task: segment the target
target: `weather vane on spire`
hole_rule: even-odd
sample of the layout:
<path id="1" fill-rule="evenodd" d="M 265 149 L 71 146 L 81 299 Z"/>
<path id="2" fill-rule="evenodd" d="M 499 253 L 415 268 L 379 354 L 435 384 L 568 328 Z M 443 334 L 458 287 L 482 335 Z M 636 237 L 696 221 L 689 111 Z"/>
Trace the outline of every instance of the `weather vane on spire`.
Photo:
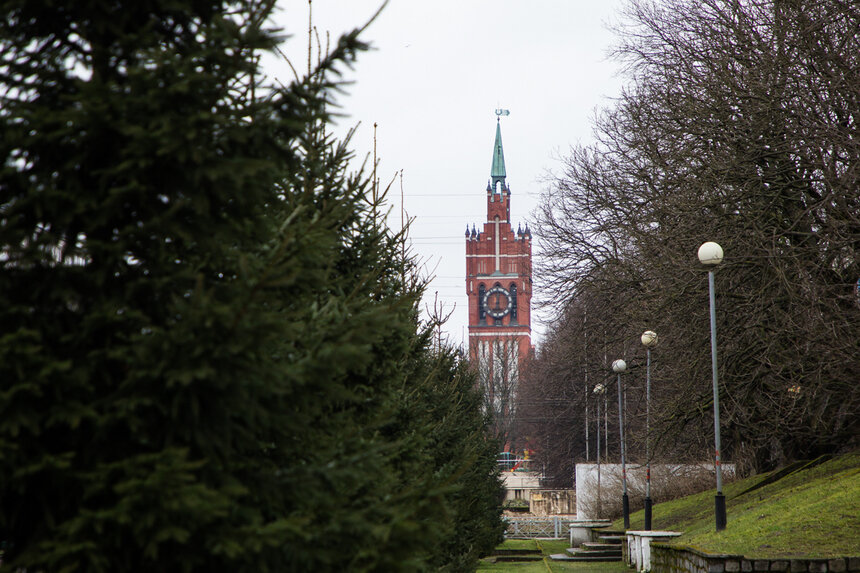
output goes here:
<path id="1" fill-rule="evenodd" d="M 495 113 L 497 116 L 497 121 L 499 121 L 501 116 L 506 116 L 510 115 L 510 111 L 506 109 L 496 108 Z"/>

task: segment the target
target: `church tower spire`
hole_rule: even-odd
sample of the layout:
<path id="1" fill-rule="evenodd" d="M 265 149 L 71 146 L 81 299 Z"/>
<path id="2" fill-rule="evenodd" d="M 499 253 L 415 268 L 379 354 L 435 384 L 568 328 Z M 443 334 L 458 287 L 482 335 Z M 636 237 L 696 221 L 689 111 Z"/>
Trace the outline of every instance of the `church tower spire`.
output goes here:
<path id="1" fill-rule="evenodd" d="M 501 429 L 515 416 L 513 406 L 518 389 L 520 368 L 531 351 L 530 303 L 532 294 L 532 243 L 528 226 L 514 230 L 511 224 L 511 190 L 506 181 L 506 172 L 499 120 L 497 122 L 490 177 L 486 192 L 487 217 L 476 234 L 474 227 L 466 236 L 466 293 L 468 297 L 469 325 L 469 357 L 478 374 L 478 383 L 492 408 L 494 417 Z M 507 449 L 520 450 L 524 444 L 522 436 L 515 436 L 505 432 L 500 433 Z M 510 115 L 508 111 L 499 109 L 495 112 L 498 117 Z"/>
<path id="2" fill-rule="evenodd" d="M 497 191 L 497 184 L 501 182 L 501 190 L 506 190 L 506 172 L 500 126 L 500 116 L 497 121 L 491 171 L 491 185 L 493 190 Z"/>

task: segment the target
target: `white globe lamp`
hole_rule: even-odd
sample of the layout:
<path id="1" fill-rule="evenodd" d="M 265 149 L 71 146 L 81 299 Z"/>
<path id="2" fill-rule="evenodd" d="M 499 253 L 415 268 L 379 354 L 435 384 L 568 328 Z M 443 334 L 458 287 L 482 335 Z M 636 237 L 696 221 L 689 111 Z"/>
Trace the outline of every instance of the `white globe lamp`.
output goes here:
<path id="1" fill-rule="evenodd" d="M 650 371 L 651 355 L 651 348 L 657 345 L 658 339 L 656 332 L 647 329 L 641 336 L 641 342 L 646 348 L 647 357 L 646 368 L 646 496 L 644 502 L 644 526 L 646 531 L 650 531 L 652 524 L 652 509 L 650 467 L 650 405 L 651 383 Z"/>
<path id="2" fill-rule="evenodd" d="M 630 528 L 629 511 L 629 501 L 626 474 L 626 454 L 625 437 L 623 421 L 623 411 L 622 392 L 621 375 L 626 369 L 626 362 L 622 359 L 617 359 L 612 364 L 612 370 L 617 373 L 618 389 L 618 405 L 619 431 L 621 450 L 622 488 L 622 511 L 625 530 Z"/>
<path id="3" fill-rule="evenodd" d="M 654 331 L 648 330 L 643 333 L 641 337 L 641 341 L 644 346 L 649 348 L 656 346 L 658 342 L 658 336 Z"/>
<path id="4" fill-rule="evenodd" d="M 698 252 L 698 257 L 701 263 L 707 265 L 717 265 L 722 262 L 724 255 L 722 247 L 717 242 L 706 242 L 699 247 Z"/>
<path id="5" fill-rule="evenodd" d="M 711 344 L 714 419 L 715 441 L 714 460 L 716 479 L 717 493 L 715 497 L 715 523 L 717 532 L 724 530 L 727 524 L 725 497 L 722 490 L 721 452 L 720 421 L 717 357 L 716 321 L 716 310 L 714 268 L 722 262 L 724 254 L 720 245 L 714 242 L 706 242 L 699 247 L 698 256 L 700 263 L 711 266 L 708 270 Z"/>

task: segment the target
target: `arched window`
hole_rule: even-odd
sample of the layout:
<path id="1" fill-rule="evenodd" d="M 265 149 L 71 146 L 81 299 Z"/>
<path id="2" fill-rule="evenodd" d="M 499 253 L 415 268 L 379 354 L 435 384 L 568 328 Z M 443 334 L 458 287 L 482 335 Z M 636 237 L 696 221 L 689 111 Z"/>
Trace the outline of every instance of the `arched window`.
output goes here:
<path id="1" fill-rule="evenodd" d="M 517 322 L 517 288 L 515 283 L 512 283 L 509 290 L 511 299 L 511 323 Z"/>
<path id="2" fill-rule="evenodd" d="M 483 283 L 479 285 L 478 292 L 478 303 L 479 317 L 478 317 L 481 322 L 484 322 L 486 318 L 485 313 L 484 301 L 486 289 Z"/>

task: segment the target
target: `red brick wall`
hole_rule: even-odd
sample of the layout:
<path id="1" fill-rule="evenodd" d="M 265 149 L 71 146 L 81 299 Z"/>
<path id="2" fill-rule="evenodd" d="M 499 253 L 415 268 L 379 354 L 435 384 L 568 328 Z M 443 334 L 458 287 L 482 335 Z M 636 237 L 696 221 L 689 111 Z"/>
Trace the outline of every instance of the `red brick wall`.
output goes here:
<path id="1" fill-rule="evenodd" d="M 466 288 L 469 304 L 469 341 L 471 359 L 477 360 L 476 340 L 517 337 L 520 348 L 519 352 L 520 362 L 527 356 L 531 348 L 530 335 L 530 305 L 532 293 L 531 268 L 532 245 L 530 235 L 518 235 L 512 227 L 509 219 L 510 207 L 510 194 L 504 193 L 487 192 L 487 218 L 477 236 L 466 238 Z M 481 303 L 479 294 L 482 284 L 487 291 L 498 285 L 510 292 L 512 284 L 516 286 L 516 321 L 512 320 L 513 312 L 499 319 L 486 315 L 481 321 L 480 313 Z"/>

